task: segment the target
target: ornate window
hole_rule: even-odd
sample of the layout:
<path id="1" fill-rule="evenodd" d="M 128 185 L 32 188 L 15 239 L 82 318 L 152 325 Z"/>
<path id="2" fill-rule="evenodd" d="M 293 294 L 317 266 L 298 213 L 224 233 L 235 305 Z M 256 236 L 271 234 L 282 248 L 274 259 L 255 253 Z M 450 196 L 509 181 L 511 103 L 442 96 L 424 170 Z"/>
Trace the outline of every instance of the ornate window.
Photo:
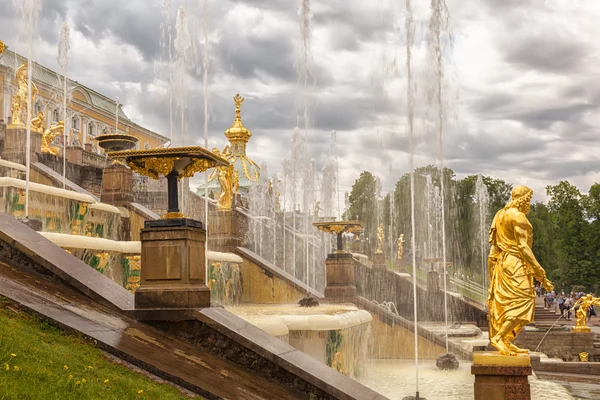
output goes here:
<path id="1" fill-rule="evenodd" d="M 72 119 L 72 128 L 76 130 L 79 130 L 79 117 L 75 116 L 73 116 Z"/>
<path id="2" fill-rule="evenodd" d="M 88 134 L 94 136 L 95 134 L 95 125 L 93 121 L 88 123 Z"/>
<path id="3" fill-rule="evenodd" d="M 59 120 L 59 114 L 58 109 L 54 109 L 52 113 L 52 121 L 53 123 L 57 123 Z"/>

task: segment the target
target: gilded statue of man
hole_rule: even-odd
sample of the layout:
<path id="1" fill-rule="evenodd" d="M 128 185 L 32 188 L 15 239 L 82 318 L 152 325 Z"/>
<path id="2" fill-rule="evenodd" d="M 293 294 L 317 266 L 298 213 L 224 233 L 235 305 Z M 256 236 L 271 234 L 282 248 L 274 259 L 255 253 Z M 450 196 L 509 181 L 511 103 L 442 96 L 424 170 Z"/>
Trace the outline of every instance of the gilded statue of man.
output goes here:
<path id="1" fill-rule="evenodd" d="M 587 318 L 588 310 L 592 305 L 600 306 L 600 298 L 594 298 L 591 294 L 587 294 L 579 299 L 574 305 L 574 308 L 577 308 L 576 313 L 576 326 L 574 330 L 585 331 L 591 331 L 587 326 Z"/>
<path id="2" fill-rule="evenodd" d="M 519 348 L 512 343 L 520 330 L 534 319 L 535 304 L 534 277 L 549 291 L 553 290 L 553 284 L 546 277 L 546 273 L 534 256 L 532 249 L 532 227 L 526 216 L 530 209 L 530 203 L 533 191 L 525 186 L 520 186 L 513 189 L 511 201 L 495 215 L 490 231 L 490 241 L 491 247 L 488 259 L 488 269 L 490 279 L 489 294 L 487 302 L 489 309 L 489 334 L 492 345 L 505 355 L 515 355 L 519 353 L 528 353 L 528 350 Z"/>
<path id="3" fill-rule="evenodd" d="M 403 246 L 405 241 L 404 238 L 404 234 L 401 234 L 397 241 L 398 248 L 397 257 L 399 259 L 403 259 L 404 252 L 404 248 Z"/>

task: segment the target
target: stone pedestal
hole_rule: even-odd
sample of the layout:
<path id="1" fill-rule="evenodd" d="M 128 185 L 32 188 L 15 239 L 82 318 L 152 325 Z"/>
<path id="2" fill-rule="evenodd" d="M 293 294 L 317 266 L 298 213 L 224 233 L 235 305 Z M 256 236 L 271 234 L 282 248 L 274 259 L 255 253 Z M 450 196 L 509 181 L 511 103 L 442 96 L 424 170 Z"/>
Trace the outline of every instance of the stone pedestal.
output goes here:
<path id="1" fill-rule="evenodd" d="M 429 292 L 437 292 L 440 290 L 439 286 L 439 274 L 435 271 L 428 271 L 427 280 L 427 288 Z"/>
<path id="2" fill-rule="evenodd" d="M 234 252 L 237 246 L 241 246 L 242 241 L 245 231 L 244 220 L 240 214 L 233 210 L 212 210 L 209 216 L 209 246 L 211 250 L 222 252 Z"/>
<path id="3" fill-rule="evenodd" d="M 352 254 L 348 253 L 343 253 L 337 254 L 329 254 L 325 261 L 326 265 L 326 286 L 324 292 L 325 298 L 351 298 L 356 296 L 355 275 Z"/>
<path id="4" fill-rule="evenodd" d="M 474 400 L 531 400 L 530 386 L 528 380 L 528 376 L 532 374 L 532 370 L 529 355 L 525 354 L 514 356 L 503 356 L 498 352 L 475 352 L 473 355 L 473 364 L 471 368 L 471 373 L 475 375 L 474 392 Z"/>
<path id="5" fill-rule="evenodd" d="M 103 170 L 101 200 L 102 202 L 118 206 L 134 201 L 132 171 L 128 168 L 120 164 L 114 164 L 107 167 Z"/>
<path id="6" fill-rule="evenodd" d="M 8 161 L 14 162 L 22 165 L 26 164 L 26 128 L 21 127 L 7 126 L 5 135 L 4 150 L 2 154 L 2 158 Z M 37 132 L 31 131 L 30 139 L 31 141 L 31 146 L 30 150 L 31 154 L 31 163 L 37 162 L 37 158 L 36 153 L 41 153 L 41 142 L 42 134 Z"/>
<path id="7" fill-rule="evenodd" d="M 141 230 L 141 263 L 140 286 L 135 293 L 135 310 L 187 310 L 210 306 L 210 289 L 206 286 L 205 263 L 205 246 L 206 234 L 200 222 L 187 219 L 165 219 L 153 221 L 146 221 L 145 228 Z"/>
<path id="8" fill-rule="evenodd" d="M 83 148 L 78 146 L 67 146 L 66 149 L 66 158 L 69 163 L 77 165 L 83 165 Z"/>
<path id="9" fill-rule="evenodd" d="M 395 264 L 395 271 L 404 272 L 405 272 L 405 269 L 404 260 L 400 258 L 397 258 Z"/>
<path id="10" fill-rule="evenodd" d="M 590 333 L 592 329 L 587 326 L 583 326 L 579 327 L 575 326 L 576 327 L 572 327 L 572 332 L 577 333 Z"/>
<path id="11" fill-rule="evenodd" d="M 379 253 L 375 252 L 373 255 L 373 269 L 386 269 L 385 256 L 383 252 Z"/>

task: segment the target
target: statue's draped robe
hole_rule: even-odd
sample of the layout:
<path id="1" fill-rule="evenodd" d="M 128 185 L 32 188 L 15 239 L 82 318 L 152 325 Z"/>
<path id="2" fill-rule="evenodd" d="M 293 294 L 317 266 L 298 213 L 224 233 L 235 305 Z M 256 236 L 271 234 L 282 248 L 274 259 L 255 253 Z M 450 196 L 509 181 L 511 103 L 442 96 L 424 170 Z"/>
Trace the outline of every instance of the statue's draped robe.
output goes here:
<path id="1" fill-rule="evenodd" d="M 514 224 L 508 221 L 508 214 L 517 210 L 502 209 L 496 214 L 490 232 L 490 240 L 491 248 L 490 257 L 495 259 L 490 266 L 490 283 L 488 303 L 489 311 L 489 334 L 490 338 L 496 335 L 509 316 L 525 321 L 506 336 L 511 342 L 526 323 L 533 321 L 535 308 L 535 295 L 533 283 L 533 270 L 522 258 L 514 232 Z M 531 248 L 532 240 L 532 227 L 527 220 L 526 226 L 520 226 L 528 232 L 528 244 Z"/>

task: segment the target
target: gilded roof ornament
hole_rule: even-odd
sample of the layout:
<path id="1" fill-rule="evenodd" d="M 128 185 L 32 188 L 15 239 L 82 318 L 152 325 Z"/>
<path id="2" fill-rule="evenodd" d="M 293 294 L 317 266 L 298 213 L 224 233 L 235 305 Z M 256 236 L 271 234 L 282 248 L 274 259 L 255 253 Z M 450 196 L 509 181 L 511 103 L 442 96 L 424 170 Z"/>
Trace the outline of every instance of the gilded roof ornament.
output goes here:
<path id="1" fill-rule="evenodd" d="M 2 40 L 0 40 L 0 54 L 2 54 L 5 50 L 5 46 Z"/>
<path id="2" fill-rule="evenodd" d="M 238 93 L 233 98 L 235 105 L 235 117 L 234 122 L 230 128 L 225 131 L 225 135 L 231 143 L 238 142 L 242 142 L 246 143 L 250 139 L 252 135 L 251 131 L 244 126 L 242 122 L 241 115 L 241 106 L 245 99 Z"/>

